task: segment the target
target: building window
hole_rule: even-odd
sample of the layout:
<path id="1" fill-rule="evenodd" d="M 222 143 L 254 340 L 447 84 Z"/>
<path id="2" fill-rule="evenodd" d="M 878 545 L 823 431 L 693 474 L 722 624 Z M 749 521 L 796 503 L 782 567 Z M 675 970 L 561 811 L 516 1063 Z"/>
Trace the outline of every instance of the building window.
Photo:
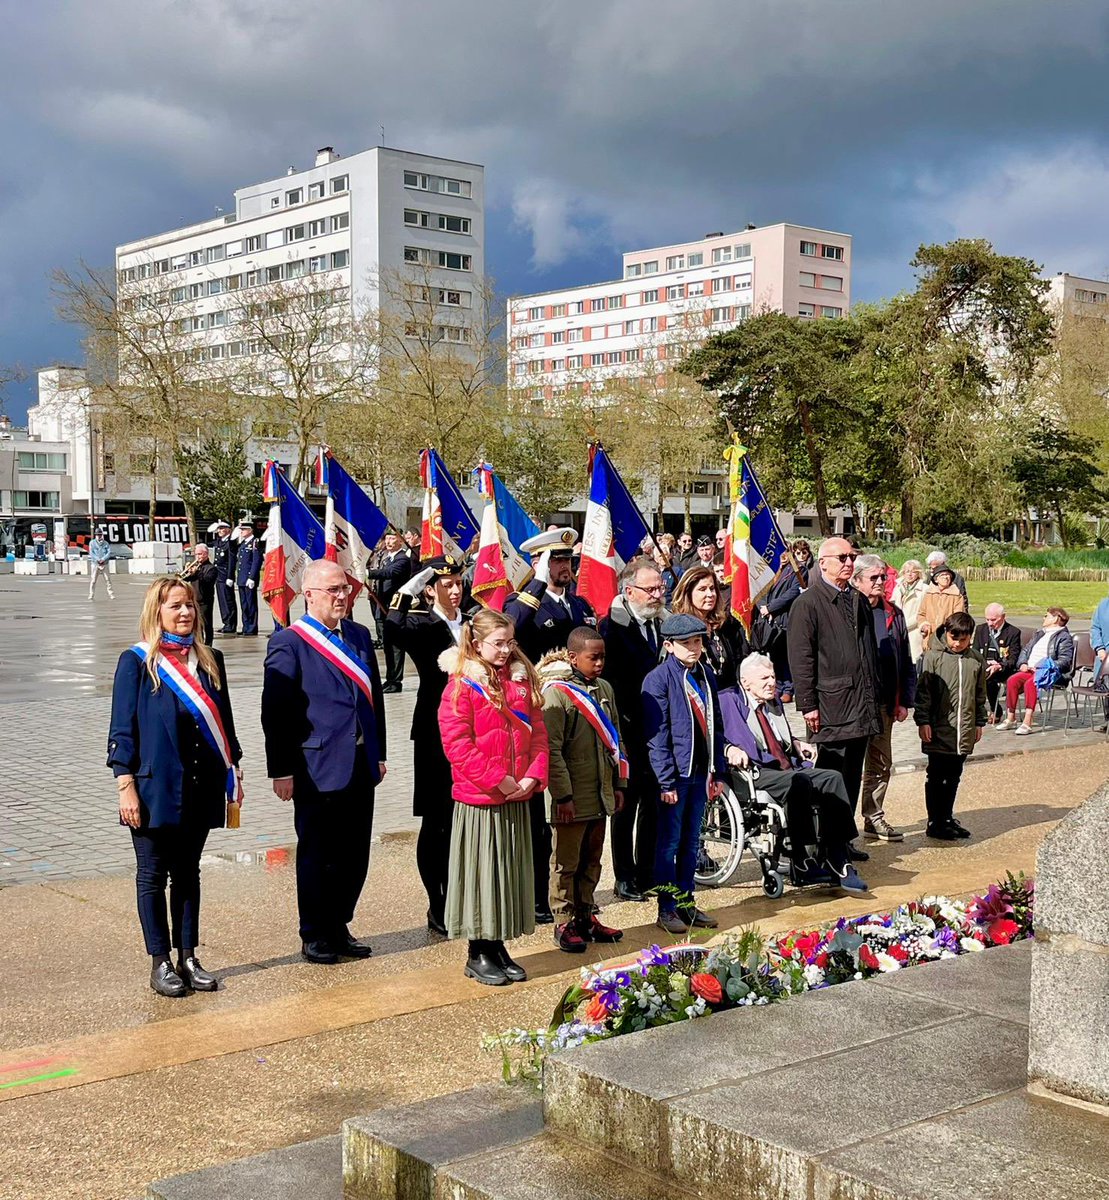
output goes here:
<path id="1" fill-rule="evenodd" d="M 306 264 L 304 259 L 290 261 L 287 265 L 287 271 L 286 278 L 291 279 L 299 278 L 306 274 Z"/>
<path id="2" fill-rule="evenodd" d="M 333 252 L 331 258 L 331 266 L 332 270 L 337 270 L 345 268 L 349 266 L 349 251 L 345 250 Z"/>
<path id="3" fill-rule="evenodd" d="M 642 319 L 641 326 L 641 332 L 646 333 L 657 332 L 659 328 L 659 317 L 650 317 Z"/>
<path id="4" fill-rule="evenodd" d="M 604 298 L 595 298 L 590 301 L 591 311 L 594 312 L 600 312 L 605 310 L 605 302 Z"/>
<path id="5" fill-rule="evenodd" d="M 658 302 L 659 297 L 659 293 L 657 289 L 647 289 L 642 294 L 642 303 L 645 304 L 654 303 Z"/>
<path id="6" fill-rule="evenodd" d="M 681 270 L 685 268 L 685 255 L 678 255 L 676 256 L 671 256 L 666 259 L 666 271 L 672 271 Z"/>
<path id="7" fill-rule="evenodd" d="M 734 307 L 734 319 L 737 321 L 744 320 L 750 317 L 751 311 L 751 304 L 745 304 Z"/>
<path id="8" fill-rule="evenodd" d="M 690 298 L 702 297 L 705 293 L 705 289 L 704 280 L 688 284 L 687 287 L 687 296 Z"/>
<path id="9" fill-rule="evenodd" d="M 842 247 L 829 245 L 823 245 L 821 251 L 822 258 L 840 261 L 844 259 L 844 251 Z"/>
<path id="10" fill-rule="evenodd" d="M 268 232 L 265 236 L 265 249 L 280 248 L 284 243 L 284 230 L 275 230 Z"/>
<path id="11" fill-rule="evenodd" d="M 607 297 L 607 305 L 608 309 L 616 309 L 624 307 L 624 297 L 621 295 Z"/>
<path id="12" fill-rule="evenodd" d="M 695 252 L 687 254 L 686 263 L 688 268 L 697 267 L 703 265 L 704 259 L 703 252 Z"/>
<path id="13" fill-rule="evenodd" d="M 711 319 L 713 324 L 727 323 L 731 318 L 731 309 L 728 307 L 719 307 L 711 309 Z"/>
<path id="14" fill-rule="evenodd" d="M 284 279 L 284 264 L 278 264 L 266 268 L 266 283 L 278 282 Z"/>
<path id="15" fill-rule="evenodd" d="M 737 260 L 751 257 L 751 246 L 748 242 L 743 244 L 739 244 L 734 247 L 734 258 Z"/>
<path id="16" fill-rule="evenodd" d="M 458 290 L 448 289 L 438 289 L 438 301 L 441 305 L 455 307 L 470 307 L 471 293 Z"/>
<path id="17" fill-rule="evenodd" d="M 802 240 L 800 243 L 800 254 L 807 256 L 816 256 L 818 252 L 818 244 L 815 242 Z"/>
<path id="18" fill-rule="evenodd" d="M 404 209 L 404 223 L 409 226 L 426 228 L 428 223 L 428 214 L 419 210 Z"/>
<path id="19" fill-rule="evenodd" d="M 308 189 L 308 197 L 309 201 L 318 200 L 324 198 L 324 184 L 322 181 L 309 184 Z"/>
<path id="20" fill-rule="evenodd" d="M 437 183 L 437 190 L 442 194 L 470 198 L 472 189 L 469 181 L 447 178 L 438 178 Z"/>
<path id="21" fill-rule="evenodd" d="M 567 342 L 579 342 L 584 340 L 584 332 L 582 328 L 574 328 L 567 331 Z"/>
<path id="22" fill-rule="evenodd" d="M 303 223 L 287 228 L 285 232 L 286 239 L 286 243 L 304 240 L 306 233 L 306 227 Z"/>
<path id="23" fill-rule="evenodd" d="M 842 316 L 842 308 L 834 306 L 821 306 L 821 314 L 823 317 L 834 318 L 838 318 Z"/>
<path id="24" fill-rule="evenodd" d="M 579 300 L 580 301 L 569 302 L 567 305 L 567 315 L 580 315 L 584 313 L 584 302 Z"/>
<path id="25" fill-rule="evenodd" d="M 248 253 L 261 251 L 262 247 L 262 235 L 255 235 L 244 239 L 244 251 Z"/>
<path id="26" fill-rule="evenodd" d="M 464 271 L 471 271 L 472 257 L 467 254 L 439 251 L 437 257 L 439 266 L 446 269 Z"/>
<path id="27" fill-rule="evenodd" d="M 328 257 L 325 255 L 308 258 L 308 269 L 309 273 L 317 273 L 326 271 L 328 268 Z"/>
<path id="28" fill-rule="evenodd" d="M 321 218 L 311 221 L 308 225 L 308 237 L 313 238 L 325 235 L 327 226 L 326 220 Z"/>
<path id="29" fill-rule="evenodd" d="M 633 349 L 630 349 L 625 352 L 625 361 L 629 363 L 640 361 L 640 351 L 637 347 Z"/>
<path id="30" fill-rule="evenodd" d="M 567 315 L 566 304 L 556 304 L 552 306 L 552 317 L 556 318 L 560 317 L 564 317 Z"/>
<path id="31" fill-rule="evenodd" d="M 202 265 L 204 261 L 204 251 L 200 250 L 190 251 L 188 258 L 189 266 L 194 267 Z"/>
<path id="32" fill-rule="evenodd" d="M 62 453 L 40 452 L 29 452 L 19 451 L 18 456 L 18 465 L 20 470 L 29 471 L 39 471 L 66 472 L 66 454 Z"/>
<path id="33" fill-rule="evenodd" d="M 552 340 L 552 344 L 563 344 L 565 341 L 565 331 L 554 331 L 551 336 Z"/>
<path id="34" fill-rule="evenodd" d="M 16 490 L 12 492 L 14 508 L 18 508 L 51 511 L 60 511 L 60 493 L 56 491 L 22 490 Z"/>
<path id="35" fill-rule="evenodd" d="M 590 366 L 600 366 L 604 365 L 604 354 L 600 353 L 593 353 L 589 357 Z"/>
<path id="36" fill-rule="evenodd" d="M 843 285 L 842 277 L 824 275 L 820 277 L 820 286 L 822 290 L 842 291 Z"/>
<path id="37" fill-rule="evenodd" d="M 642 273 L 642 264 L 629 264 L 625 270 L 625 278 L 632 278 L 639 277 Z"/>
<path id="38" fill-rule="evenodd" d="M 799 303 L 798 308 L 798 316 L 802 318 L 810 318 L 815 316 L 815 306 L 810 303 Z"/>
<path id="39" fill-rule="evenodd" d="M 711 293 L 714 294 L 724 293 L 730 290 L 731 281 L 729 277 L 712 278 L 711 285 Z"/>
<path id="40" fill-rule="evenodd" d="M 533 307 L 528 309 L 528 320 L 538 320 L 543 319 L 544 311 L 542 307 Z"/>
<path id="41" fill-rule="evenodd" d="M 302 203 L 303 199 L 303 189 L 297 188 L 286 192 L 286 205 L 290 206 Z"/>
<path id="42" fill-rule="evenodd" d="M 581 368 L 583 365 L 583 355 L 569 355 L 566 361 L 568 369 L 572 369 Z"/>
<path id="43" fill-rule="evenodd" d="M 330 224 L 331 232 L 338 232 L 349 228 L 350 218 L 349 212 L 344 212 L 331 217 Z"/>
<path id="44" fill-rule="evenodd" d="M 684 285 L 669 286 L 666 290 L 666 296 L 668 301 L 680 300 L 685 298 L 685 292 Z"/>
<path id="45" fill-rule="evenodd" d="M 420 190 L 428 190 L 429 186 L 429 176 L 407 171 L 404 174 L 404 187 Z"/>
<path id="46" fill-rule="evenodd" d="M 1087 289 L 1075 289 L 1074 298 L 1076 301 L 1088 303 L 1105 303 L 1109 298 L 1109 294 Z"/>
<path id="47" fill-rule="evenodd" d="M 336 177 L 331 180 L 330 190 L 332 195 L 342 193 L 348 191 L 348 176 L 345 174 Z"/>
<path id="48" fill-rule="evenodd" d="M 276 195 L 271 198 L 271 209 L 275 209 L 281 206 L 281 199 L 280 195 Z"/>
<path id="49" fill-rule="evenodd" d="M 405 246 L 403 250 L 403 258 L 405 263 L 420 263 L 426 261 L 426 252 L 417 247 L 409 246 Z"/>
<path id="50" fill-rule="evenodd" d="M 528 342 L 529 348 L 542 348 L 545 344 L 545 335 L 541 333 L 532 334 Z"/>
<path id="51" fill-rule="evenodd" d="M 608 365 L 617 365 L 623 362 L 623 351 L 612 351 L 607 352 L 606 359 Z"/>
<path id="52" fill-rule="evenodd" d="M 184 287 L 179 287 L 171 290 L 170 295 L 171 303 L 181 303 L 185 302 L 188 290 Z"/>
<path id="53" fill-rule="evenodd" d="M 225 260 L 225 248 L 223 244 L 208 247 L 207 252 L 207 261 L 209 264 Z"/>
<path id="54" fill-rule="evenodd" d="M 658 273 L 658 260 L 652 260 L 643 264 L 644 274 L 646 275 Z"/>
<path id="55" fill-rule="evenodd" d="M 209 280 L 208 287 L 208 295 L 212 296 L 222 294 L 224 290 L 224 280 L 220 278 Z"/>
<path id="56" fill-rule="evenodd" d="M 551 361 L 551 369 L 556 372 L 565 370 L 566 362 L 565 358 L 557 358 Z"/>
<path id="57" fill-rule="evenodd" d="M 816 274 L 809 272 L 800 272 L 799 277 L 799 285 L 805 287 L 816 287 Z"/>
<path id="58" fill-rule="evenodd" d="M 740 290 L 752 287 L 752 276 L 749 274 L 734 277 L 734 290 Z"/>
<path id="59" fill-rule="evenodd" d="M 438 226 L 441 231 L 469 235 L 471 231 L 471 222 L 469 218 L 465 217 L 438 214 Z"/>
<path id="60" fill-rule="evenodd" d="M 732 246 L 714 248 L 712 252 L 712 261 L 715 265 L 732 261 Z"/>

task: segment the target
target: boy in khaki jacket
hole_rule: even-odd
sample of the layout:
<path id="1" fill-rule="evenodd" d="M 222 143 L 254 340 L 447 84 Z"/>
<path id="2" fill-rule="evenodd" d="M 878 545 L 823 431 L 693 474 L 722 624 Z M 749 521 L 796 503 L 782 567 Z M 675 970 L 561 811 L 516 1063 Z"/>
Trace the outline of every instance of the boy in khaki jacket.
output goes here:
<path id="1" fill-rule="evenodd" d="M 582 626 L 570 632 L 566 651 L 549 652 L 537 666 L 544 685 L 544 717 L 548 733 L 550 761 L 549 777 L 550 819 L 554 829 L 555 870 L 552 903 L 559 915 L 554 933 L 555 941 L 565 952 L 584 953 L 589 942 L 612 943 L 622 939 L 622 931 L 602 925 L 595 912 L 594 898 L 601 871 L 601 861 L 608 817 L 621 808 L 627 767 L 620 736 L 615 697 L 610 683 L 600 677 L 605 662 L 605 644 L 595 628 Z"/>

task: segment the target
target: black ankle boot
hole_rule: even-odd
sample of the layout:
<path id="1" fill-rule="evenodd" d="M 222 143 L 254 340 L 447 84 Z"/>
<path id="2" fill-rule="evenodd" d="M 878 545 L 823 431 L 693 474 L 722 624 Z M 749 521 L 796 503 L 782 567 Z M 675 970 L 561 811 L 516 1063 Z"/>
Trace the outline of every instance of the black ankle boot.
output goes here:
<path id="1" fill-rule="evenodd" d="M 490 956 L 505 975 L 509 982 L 520 982 L 527 980 L 527 974 L 524 968 L 514 961 L 509 955 L 502 941 L 489 942 L 490 950 Z"/>
<path id="2" fill-rule="evenodd" d="M 472 939 L 469 943 L 469 957 L 464 970 L 465 975 L 483 984 L 491 986 L 502 986 L 510 982 L 507 975 L 490 952 L 491 942 Z"/>

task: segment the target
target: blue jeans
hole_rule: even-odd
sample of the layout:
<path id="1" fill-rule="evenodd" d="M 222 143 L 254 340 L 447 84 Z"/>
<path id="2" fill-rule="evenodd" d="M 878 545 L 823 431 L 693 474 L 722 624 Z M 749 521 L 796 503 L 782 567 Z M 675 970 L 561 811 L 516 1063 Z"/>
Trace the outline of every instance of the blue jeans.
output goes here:
<path id="1" fill-rule="evenodd" d="M 657 801 L 658 821 L 655 863 L 655 886 L 673 885 L 691 897 L 694 890 L 694 874 L 698 857 L 701 830 L 707 799 L 707 779 L 703 776 L 679 780 L 676 787 L 678 801 L 674 806 Z M 660 913 L 674 911 L 677 905 L 676 897 L 671 894 L 661 893 L 658 901 Z"/>

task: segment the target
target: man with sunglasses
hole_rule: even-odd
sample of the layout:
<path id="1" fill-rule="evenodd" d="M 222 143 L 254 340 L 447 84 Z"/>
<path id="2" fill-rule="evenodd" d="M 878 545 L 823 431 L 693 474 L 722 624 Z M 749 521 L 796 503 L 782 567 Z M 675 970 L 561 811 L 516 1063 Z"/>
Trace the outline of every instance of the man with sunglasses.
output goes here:
<path id="1" fill-rule="evenodd" d="M 386 771 L 384 700 L 371 635 L 365 627 L 345 617 L 351 588 L 343 569 L 335 561 L 315 560 L 305 568 L 302 585 L 308 614 L 272 635 L 265 660 L 261 712 L 268 772 L 275 794 L 283 801 L 292 800 L 297 838 L 296 875 L 302 956 L 311 963 L 334 964 L 341 958 L 366 958 L 371 947 L 354 939 L 348 928 L 368 872 L 375 789 Z"/>
<path id="2" fill-rule="evenodd" d="M 832 537 L 820 544 L 817 559 L 819 577 L 810 576 L 810 585 L 793 604 L 787 635 L 787 651 L 793 678 L 795 703 L 804 718 L 811 743 L 818 747 L 817 767 L 840 771 L 854 812 L 858 804 L 868 742 L 883 729 L 877 649 L 873 616 L 869 604 L 850 583 L 859 555 L 844 538 Z M 870 857 L 863 851 L 849 847 L 850 856 L 858 862 Z"/>
<path id="3" fill-rule="evenodd" d="M 905 720 L 915 701 L 916 676 L 905 619 L 900 610 L 885 597 L 888 567 L 877 555 L 864 554 L 856 560 L 852 584 L 869 604 L 873 618 L 879 670 L 882 729 L 869 740 L 862 782 L 861 801 L 864 839 L 892 842 L 903 842 L 903 834 L 886 820 L 883 804 L 892 770 L 892 732 L 894 724 Z"/>

